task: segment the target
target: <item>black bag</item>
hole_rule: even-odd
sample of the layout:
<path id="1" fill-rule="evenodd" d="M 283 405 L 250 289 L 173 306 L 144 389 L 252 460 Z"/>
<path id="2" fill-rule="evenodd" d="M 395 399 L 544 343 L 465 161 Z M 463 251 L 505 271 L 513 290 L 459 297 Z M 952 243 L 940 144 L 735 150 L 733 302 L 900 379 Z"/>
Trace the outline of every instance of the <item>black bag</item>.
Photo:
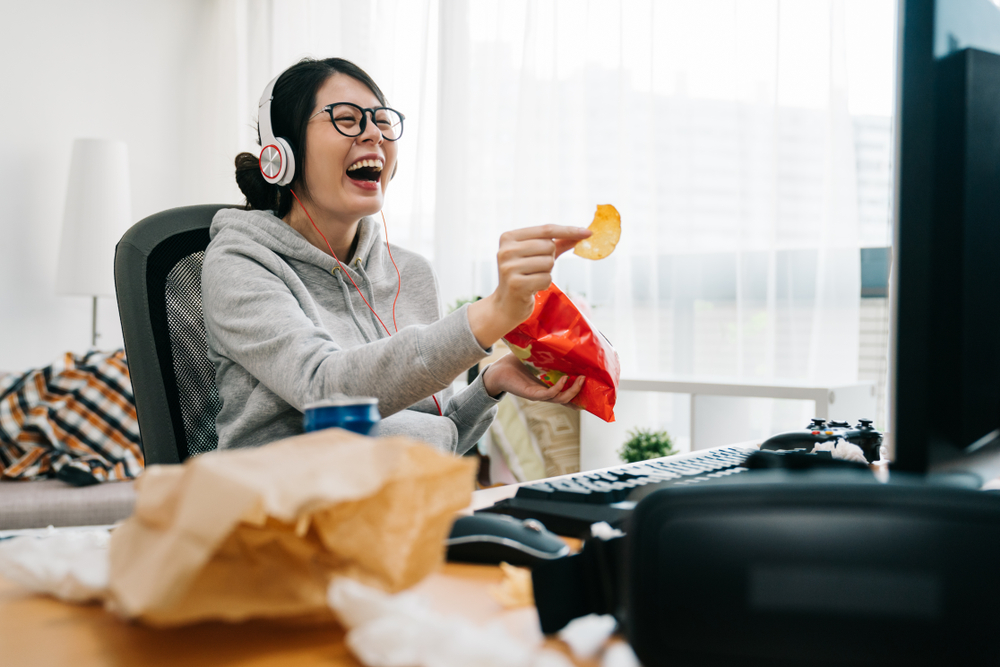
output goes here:
<path id="1" fill-rule="evenodd" d="M 1000 626 L 1000 495 L 895 477 L 892 484 L 880 484 L 869 474 L 840 471 L 756 471 L 725 483 L 667 487 L 642 498 L 629 520 L 625 537 L 610 541 L 588 540 L 579 555 L 536 567 L 532 576 L 543 632 L 556 631 L 571 618 L 588 613 L 614 613 L 644 667 L 674 665 L 895 664 L 993 664 L 1000 649 L 994 639 Z"/>

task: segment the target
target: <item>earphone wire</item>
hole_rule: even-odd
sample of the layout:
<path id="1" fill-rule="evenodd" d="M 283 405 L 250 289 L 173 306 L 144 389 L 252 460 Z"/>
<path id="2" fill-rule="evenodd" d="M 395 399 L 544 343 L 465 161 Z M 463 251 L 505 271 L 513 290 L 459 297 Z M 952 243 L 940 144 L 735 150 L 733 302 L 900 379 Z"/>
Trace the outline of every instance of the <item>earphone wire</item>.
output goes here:
<path id="1" fill-rule="evenodd" d="M 388 241 L 387 228 L 387 224 L 385 219 L 384 212 L 380 210 L 380 214 L 382 218 L 383 222 L 387 250 L 391 261 L 397 273 L 398 283 L 397 292 L 392 305 L 392 318 L 396 332 L 398 333 L 398 326 L 396 322 L 395 311 L 396 304 L 401 290 L 401 276 L 398 267 L 395 262 L 391 252 L 391 248 Z"/>
<path id="2" fill-rule="evenodd" d="M 337 262 L 339 267 L 352 283 L 365 304 L 376 318 L 388 336 L 392 335 L 372 306 L 367 300 L 356 283 L 340 261 L 326 237 L 318 227 L 294 191 L 289 187 L 291 193 L 300 206 L 314 228 L 324 241 L 333 257 Z M 381 211 L 386 238 L 386 246 L 393 265 L 397 273 L 398 285 L 392 308 L 392 317 L 395 330 L 398 332 L 395 315 L 395 306 L 401 290 L 401 275 L 389 249 L 387 234 L 387 227 L 384 215 Z M 432 398 L 441 417 L 443 412 L 436 396 L 432 393 Z"/>
<path id="3" fill-rule="evenodd" d="M 368 303 L 360 289 L 349 273 L 345 268 L 333 250 L 328 240 L 318 227 L 302 203 L 293 190 L 289 190 L 298 203 L 317 232 L 325 242 L 331 254 L 337 262 L 339 267 L 344 273 L 355 287 L 359 295 L 372 313 L 389 336 L 392 335 L 373 307 Z"/>

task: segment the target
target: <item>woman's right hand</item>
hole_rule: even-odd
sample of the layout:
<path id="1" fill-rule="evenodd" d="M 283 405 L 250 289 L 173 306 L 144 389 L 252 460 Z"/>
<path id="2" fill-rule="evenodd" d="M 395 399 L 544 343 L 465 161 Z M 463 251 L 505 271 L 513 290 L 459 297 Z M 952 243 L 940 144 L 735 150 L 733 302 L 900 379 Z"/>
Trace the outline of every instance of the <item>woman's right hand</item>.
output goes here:
<path id="1" fill-rule="evenodd" d="M 550 225 L 511 230 L 501 235 L 497 259 L 499 274 L 499 285 L 491 295 L 470 305 L 468 311 L 470 326 L 479 343 L 486 349 L 530 316 L 534 306 L 534 294 L 548 288 L 552 281 L 551 274 L 556 258 L 593 233 L 585 228 Z"/>

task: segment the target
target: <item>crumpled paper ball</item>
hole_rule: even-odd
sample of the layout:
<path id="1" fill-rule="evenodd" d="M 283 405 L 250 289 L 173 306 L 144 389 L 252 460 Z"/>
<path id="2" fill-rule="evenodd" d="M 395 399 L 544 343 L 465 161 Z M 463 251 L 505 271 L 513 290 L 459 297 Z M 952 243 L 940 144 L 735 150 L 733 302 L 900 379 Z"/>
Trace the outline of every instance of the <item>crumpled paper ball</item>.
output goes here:
<path id="1" fill-rule="evenodd" d="M 0 576 L 34 591 L 49 594 L 66 601 L 79 603 L 104 600 L 108 583 L 109 565 L 108 559 L 109 529 L 103 528 L 54 530 L 51 526 L 46 533 L 16 536 L 0 542 Z"/>
<path id="2" fill-rule="evenodd" d="M 530 667 L 572 667 L 572 663 L 560 653 L 518 640 L 498 624 L 478 626 L 458 616 L 445 616 L 430 609 L 422 598 L 412 593 L 388 594 L 342 576 L 333 580 L 328 591 L 329 604 L 348 631 L 346 643 L 355 656 L 368 667 Z"/>
<path id="3" fill-rule="evenodd" d="M 618 627 L 617 621 L 612 615 L 604 615 L 590 614 L 572 620 L 569 624 L 558 633 L 559 638 L 567 644 L 576 658 L 587 660 L 595 658 Z"/>

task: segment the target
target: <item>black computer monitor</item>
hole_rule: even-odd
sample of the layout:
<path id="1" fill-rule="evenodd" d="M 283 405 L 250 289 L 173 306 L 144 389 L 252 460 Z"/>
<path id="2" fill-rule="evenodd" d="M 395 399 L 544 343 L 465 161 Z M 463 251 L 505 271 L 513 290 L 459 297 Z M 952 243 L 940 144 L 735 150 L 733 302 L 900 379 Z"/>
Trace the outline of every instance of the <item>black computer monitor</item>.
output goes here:
<path id="1" fill-rule="evenodd" d="M 894 440 L 894 469 L 920 473 L 954 466 L 956 462 L 985 462 L 1000 458 L 1000 421 L 1000 6 L 992 0 L 900 0 L 899 11 L 895 224 L 892 291 L 895 323 L 891 344 L 890 431 Z"/>

